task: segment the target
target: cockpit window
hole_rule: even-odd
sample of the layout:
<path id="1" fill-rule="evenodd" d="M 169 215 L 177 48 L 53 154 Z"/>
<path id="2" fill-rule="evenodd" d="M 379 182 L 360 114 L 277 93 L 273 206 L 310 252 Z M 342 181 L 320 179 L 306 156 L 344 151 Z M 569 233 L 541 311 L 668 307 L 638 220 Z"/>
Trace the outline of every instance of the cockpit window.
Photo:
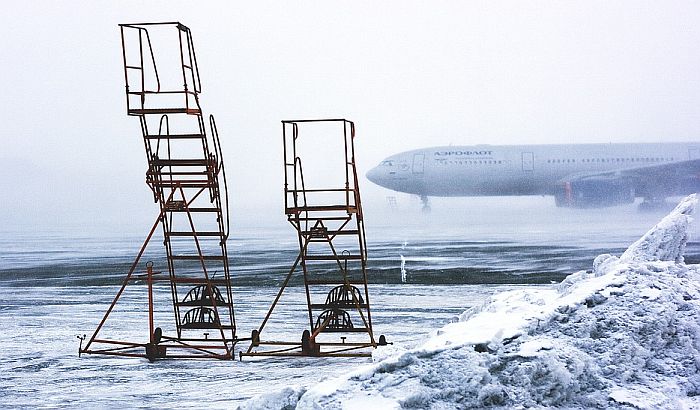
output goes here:
<path id="1" fill-rule="evenodd" d="M 394 165 L 392 160 L 385 160 L 380 163 L 380 166 L 392 166 Z"/>

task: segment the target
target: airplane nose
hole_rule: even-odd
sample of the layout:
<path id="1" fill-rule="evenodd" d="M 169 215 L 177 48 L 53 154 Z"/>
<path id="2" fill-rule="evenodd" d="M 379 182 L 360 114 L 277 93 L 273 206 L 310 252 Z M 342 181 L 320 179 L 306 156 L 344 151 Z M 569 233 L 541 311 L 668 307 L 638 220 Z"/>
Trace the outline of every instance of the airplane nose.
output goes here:
<path id="1" fill-rule="evenodd" d="M 379 167 L 375 167 L 373 168 L 367 172 L 366 177 L 368 180 L 376 184 L 380 185 L 379 181 L 380 179 L 380 173 L 381 171 L 377 168 Z"/>

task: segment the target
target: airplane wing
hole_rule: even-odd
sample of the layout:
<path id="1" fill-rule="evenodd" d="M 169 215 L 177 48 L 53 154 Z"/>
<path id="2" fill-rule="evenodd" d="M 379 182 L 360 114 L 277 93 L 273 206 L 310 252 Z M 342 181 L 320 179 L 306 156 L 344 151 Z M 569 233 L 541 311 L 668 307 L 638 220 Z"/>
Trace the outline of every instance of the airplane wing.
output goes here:
<path id="1" fill-rule="evenodd" d="M 692 160 L 659 164 L 647 164 L 642 166 L 630 167 L 598 172 L 585 172 L 569 175 L 558 182 L 555 194 L 558 203 L 565 206 L 606 206 L 629 202 L 633 202 L 635 197 L 643 197 L 647 199 L 662 199 L 669 196 L 685 195 L 691 193 L 700 191 L 700 158 Z"/>

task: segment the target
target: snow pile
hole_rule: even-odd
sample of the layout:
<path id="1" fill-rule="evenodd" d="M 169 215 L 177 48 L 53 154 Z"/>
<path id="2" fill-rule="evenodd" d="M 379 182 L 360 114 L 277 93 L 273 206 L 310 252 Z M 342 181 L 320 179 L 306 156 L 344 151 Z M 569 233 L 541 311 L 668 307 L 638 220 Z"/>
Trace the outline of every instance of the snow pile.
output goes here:
<path id="1" fill-rule="evenodd" d="M 557 286 L 548 289 L 511 291 L 497 295 L 480 307 L 466 311 L 459 320 L 435 332 L 422 346 L 402 352 L 378 350 L 375 359 L 389 357 L 343 377 L 325 381 L 307 390 L 291 388 L 252 399 L 243 408 L 293 408 L 308 409 L 331 408 L 436 408 L 443 409 L 492 406 L 506 408 L 554 406 L 573 407 L 700 408 L 700 265 L 685 265 L 682 257 L 692 213 L 699 200 L 692 194 L 620 257 L 601 255 L 595 259 L 593 271 L 573 273 Z"/>

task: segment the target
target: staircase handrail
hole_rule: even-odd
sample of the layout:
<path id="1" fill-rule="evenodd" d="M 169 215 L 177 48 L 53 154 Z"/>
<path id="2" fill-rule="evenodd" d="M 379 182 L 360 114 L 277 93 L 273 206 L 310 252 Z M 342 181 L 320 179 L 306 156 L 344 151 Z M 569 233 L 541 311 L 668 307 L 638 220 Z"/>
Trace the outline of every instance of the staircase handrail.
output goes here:
<path id="1" fill-rule="evenodd" d="M 153 51 L 153 49 L 149 33 L 147 29 L 143 27 L 138 26 L 129 24 L 120 24 L 121 27 L 126 27 L 135 29 L 141 31 L 145 32 L 146 36 L 146 40 L 148 45 L 149 52 L 153 66 L 154 72 L 156 78 L 157 88 L 156 92 L 161 92 L 161 85 Z M 124 63 L 126 68 L 126 50 L 124 38 L 122 32 L 122 46 L 124 57 Z M 144 93 L 146 92 L 144 84 L 145 84 L 144 78 L 145 74 L 142 66 L 141 74 L 142 80 L 142 88 L 141 92 Z M 142 53 L 142 49 L 140 49 L 141 57 L 143 57 Z M 128 78 L 127 80 L 127 90 L 128 88 Z M 141 38 L 140 41 L 141 44 Z"/>
<path id="2" fill-rule="evenodd" d="M 189 55 L 192 62 L 192 76 L 197 78 L 194 84 L 196 93 L 201 92 L 201 80 L 198 68 L 198 66 L 191 32 L 189 28 L 181 24 L 180 23 L 179 28 L 184 30 L 187 34 L 188 48 Z"/>
<path id="3" fill-rule="evenodd" d="M 212 136 L 217 164 L 217 168 L 220 170 L 224 185 L 224 190 L 226 225 L 226 230 L 224 235 L 224 239 L 228 238 L 230 231 L 229 201 L 230 200 L 225 169 L 220 141 L 217 127 L 214 116 L 210 113 L 209 119 Z"/>

